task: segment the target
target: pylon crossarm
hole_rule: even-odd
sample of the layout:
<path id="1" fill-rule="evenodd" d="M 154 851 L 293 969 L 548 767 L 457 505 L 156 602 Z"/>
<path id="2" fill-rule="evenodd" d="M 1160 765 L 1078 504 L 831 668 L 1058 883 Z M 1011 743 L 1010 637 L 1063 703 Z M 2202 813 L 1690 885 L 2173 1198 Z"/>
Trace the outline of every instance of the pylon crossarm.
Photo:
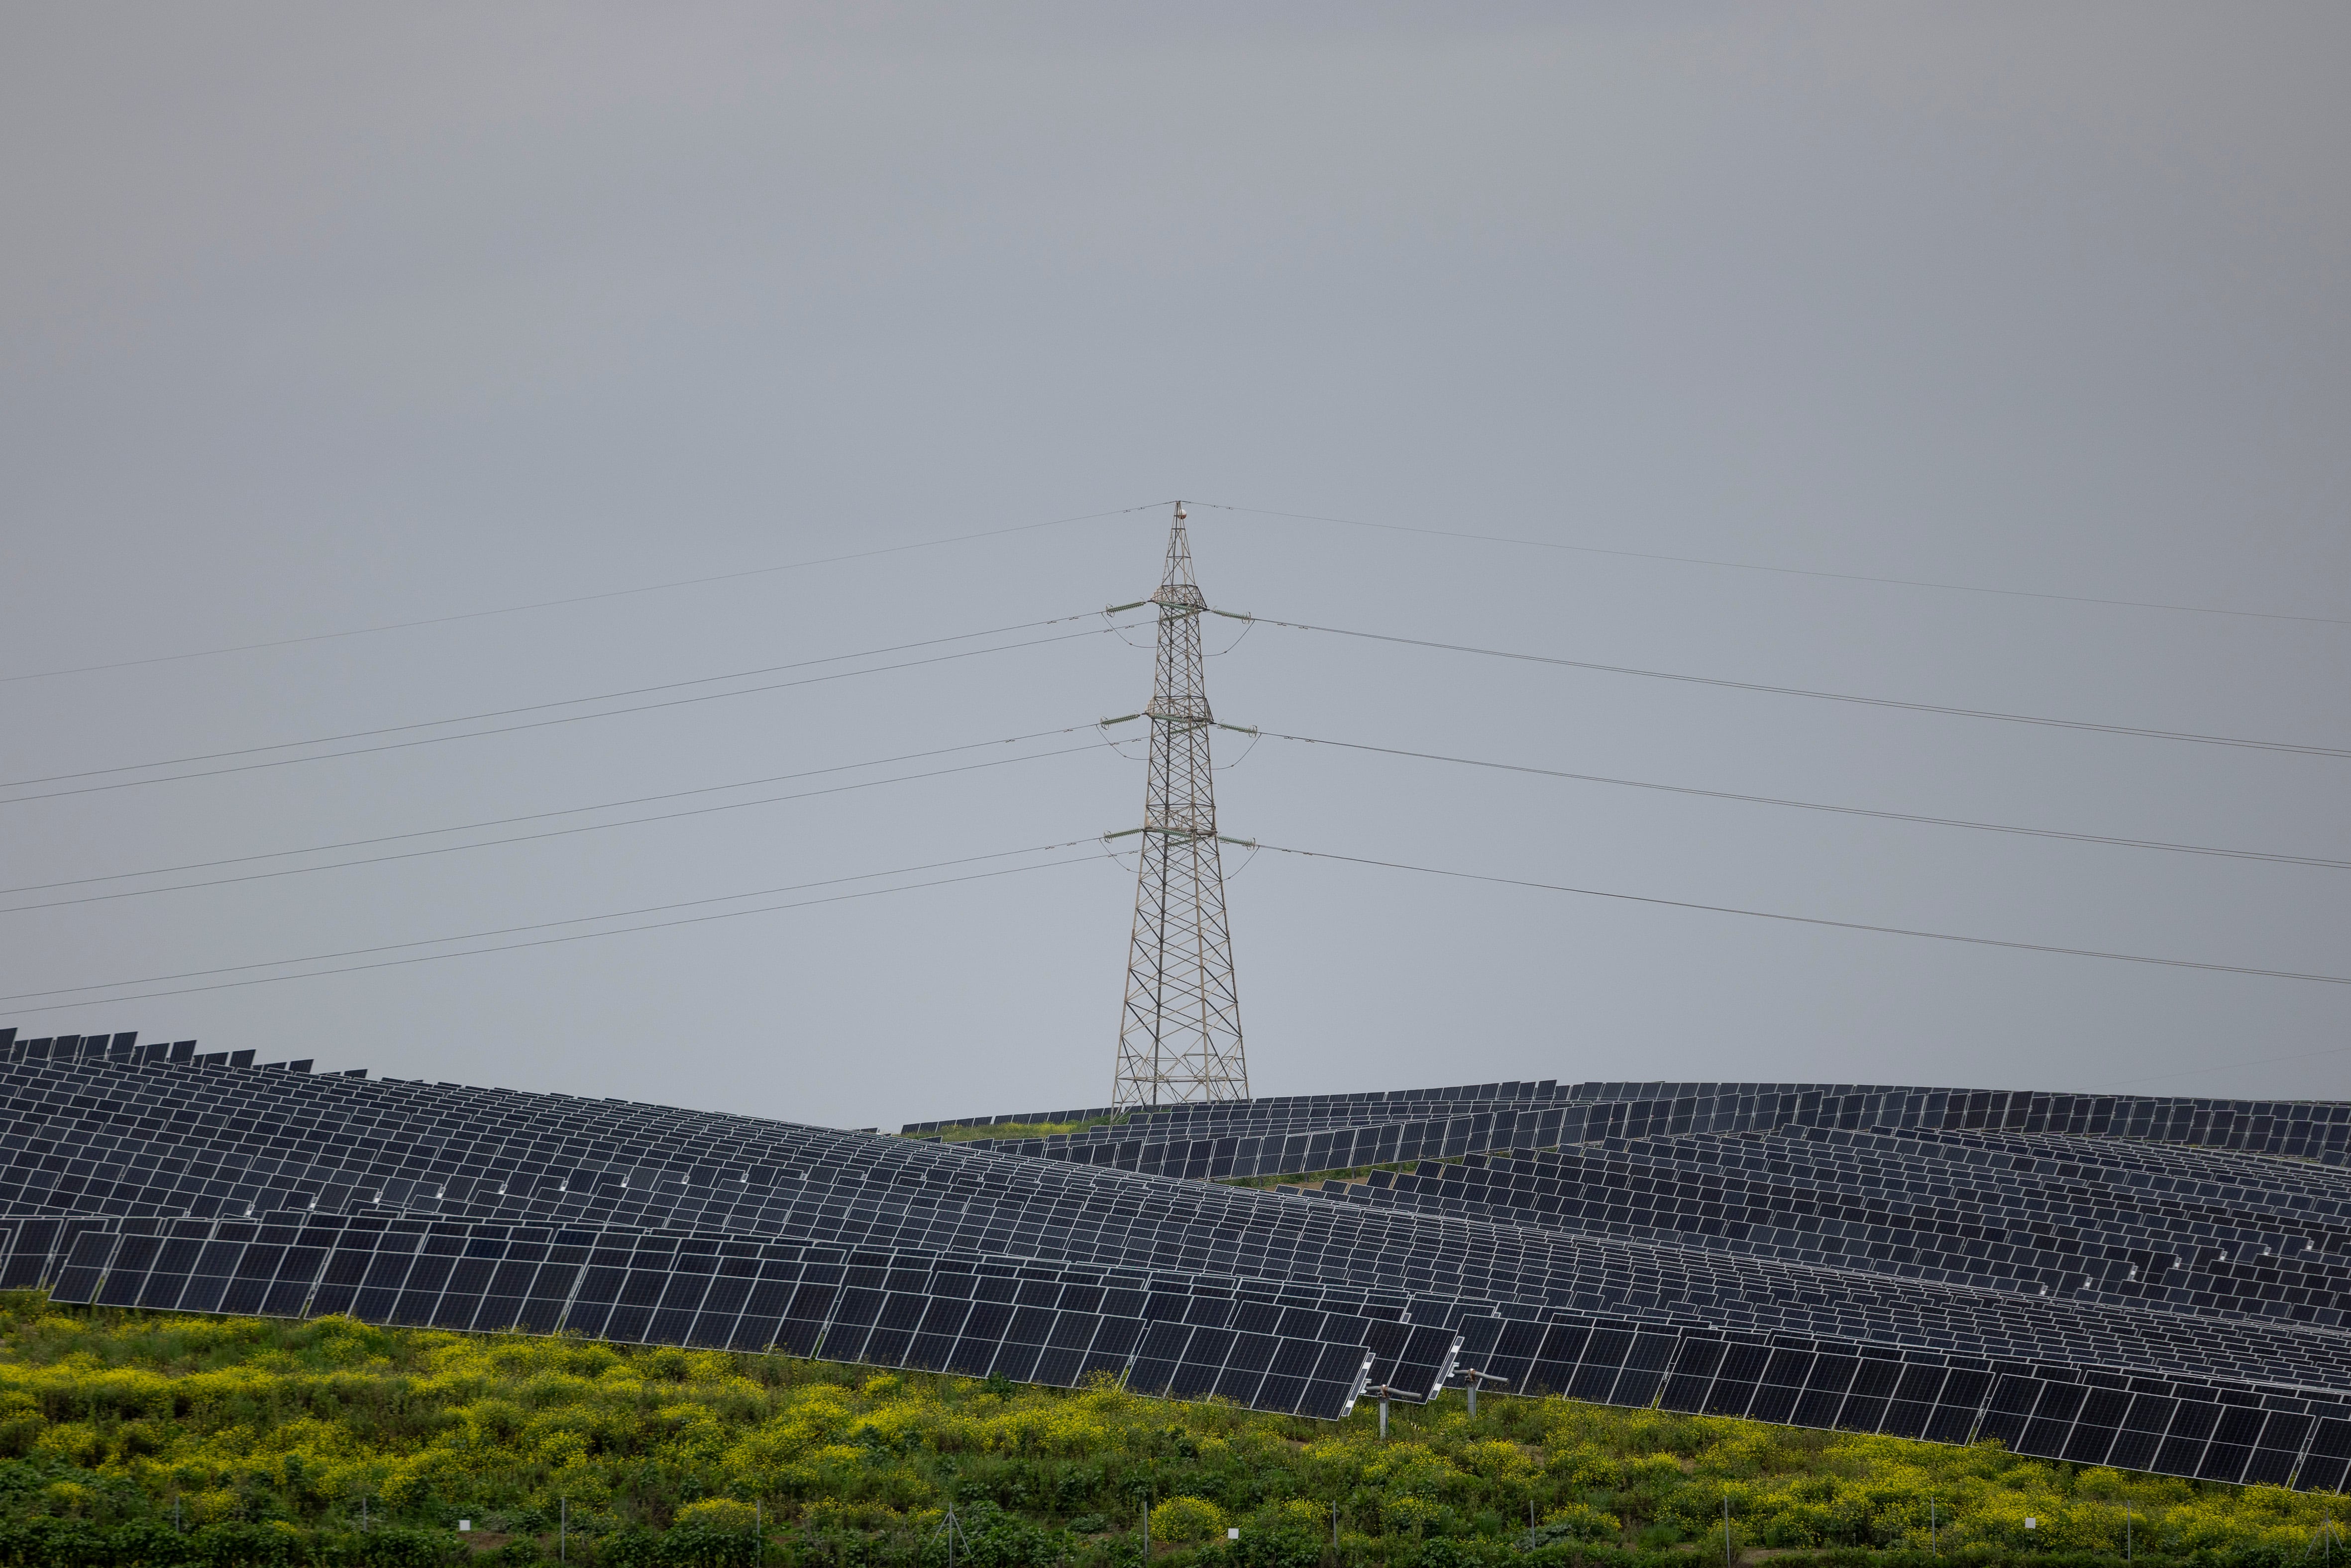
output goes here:
<path id="1" fill-rule="evenodd" d="M 1152 825 L 1102 834 L 1102 839 L 1107 841 L 1141 834 L 1149 834 L 1176 842 L 1217 842 L 1253 849 L 1258 847 L 1256 841 L 1226 837 L 1213 832 Z"/>
<path id="2" fill-rule="evenodd" d="M 1229 612 L 1202 603 L 1180 601 L 1173 601 L 1154 598 L 1127 603 L 1105 607 L 1102 613 L 1108 615 L 1154 605 L 1165 609 L 1176 609 L 1186 612 L 1208 614 L 1253 623 L 1257 619 L 1252 613 Z"/>

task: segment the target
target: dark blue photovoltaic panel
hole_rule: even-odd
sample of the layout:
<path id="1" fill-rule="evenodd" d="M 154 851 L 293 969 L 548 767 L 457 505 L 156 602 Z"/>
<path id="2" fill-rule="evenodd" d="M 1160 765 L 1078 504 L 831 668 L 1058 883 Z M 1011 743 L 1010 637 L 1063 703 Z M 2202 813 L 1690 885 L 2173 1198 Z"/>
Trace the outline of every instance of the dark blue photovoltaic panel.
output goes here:
<path id="1" fill-rule="evenodd" d="M 1485 1387 L 1958 1443 L 1995 1437 L 2023 1454 L 2206 1479 L 2336 1490 L 2351 1467 L 2351 1107 L 1856 1085 L 1521 1082 L 1103 1113 L 1042 1113 L 1009 1120 L 1103 1121 L 1064 1138 L 974 1145 L 850 1134 L 744 1116 L 367 1077 L 113 1033 L 0 1034 L 0 1285 L 116 1307 L 363 1319 L 478 1332 L 570 1332 L 630 1342 L 760 1350 L 1072 1386 L 1105 1375 L 1140 1390 L 1335 1418 L 1372 1387 L 1420 1398 L 1473 1373 Z M 1232 1188 L 1213 1178 L 1402 1164 L 1305 1192 Z"/>

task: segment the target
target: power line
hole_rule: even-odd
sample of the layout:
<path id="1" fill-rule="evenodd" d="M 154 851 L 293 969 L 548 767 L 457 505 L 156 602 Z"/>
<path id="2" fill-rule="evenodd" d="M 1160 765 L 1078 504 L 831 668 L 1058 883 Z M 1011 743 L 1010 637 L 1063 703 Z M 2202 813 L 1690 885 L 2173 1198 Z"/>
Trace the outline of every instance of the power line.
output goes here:
<path id="1" fill-rule="evenodd" d="M 1241 732 L 1310 745 L 1696 797 L 1928 825 L 2131 848 L 2351 871 L 2351 860 L 2231 849 L 1969 821 L 1732 792 L 1576 772 L 1249 728 Z"/>
<path id="2" fill-rule="evenodd" d="M 413 850 L 307 866 L 246 873 L 156 888 L 123 890 L 0 909 L 0 915 L 32 911 L 246 883 L 340 869 L 404 861 L 509 844 L 541 841 L 606 830 L 718 813 L 768 804 L 818 798 L 889 784 L 903 783 L 1096 750 L 1094 743 L 1081 746 L 819 789 L 601 823 L 593 823 L 465 843 Z"/>
<path id="3" fill-rule="evenodd" d="M 59 988 L 0 997 L 0 1002 L 204 977 L 377 954 L 551 929 L 879 879 L 1071 848 L 1092 841 L 1079 840 L 749 892 L 600 915 L 297 957 L 69 988 Z M 693 916 L 599 932 L 360 965 L 296 975 L 270 977 L 132 996 L 85 998 L 73 1002 L 13 1009 L 25 1012 L 51 1011 L 352 972 L 704 923 L 887 893 L 914 890 L 1100 860 L 1097 852 L 1067 859 L 797 903 Z"/>
<path id="4" fill-rule="evenodd" d="M 0 888 L 0 897 L 110 882 L 212 870 L 231 865 L 401 841 L 416 838 L 484 830 L 590 812 L 620 809 L 906 762 L 1071 734 L 1082 729 L 1099 729 L 1099 723 L 1067 727 L 976 743 L 968 743 L 710 786 L 423 830 L 419 830 L 162 867 Z"/>
<path id="5" fill-rule="evenodd" d="M 482 619 L 733 580 L 823 565 L 846 562 L 1157 509 L 1167 502 L 1153 502 L 1146 505 L 1043 521 L 695 578 L 446 615 L 98 664 L 0 676 L 0 685 L 275 648 Z"/>
<path id="6" fill-rule="evenodd" d="M 226 775 L 536 729 L 803 686 L 1107 634 L 1108 627 L 836 673 L 585 714 L 318 754 L 141 779 L 124 780 L 0 800 L 2 805 Z"/>
<path id="7" fill-rule="evenodd" d="M 2351 618 L 2243 610 L 2091 596 L 1810 569 L 1800 569 L 1738 560 L 1608 548 L 1275 510 L 1223 504 L 1198 502 L 1193 504 L 1241 514 L 1330 523 L 1354 528 L 1605 556 L 1784 575 L 2084 604 L 2335 625 L 2351 625 Z"/>
<path id="8" fill-rule="evenodd" d="M 2001 948 L 2257 977 L 2351 986 L 2351 977 L 2278 970 L 2193 960 L 2145 956 L 1885 925 L 1706 904 L 1466 872 L 1260 843 L 1255 847 L 1292 855 L 1482 883 L 1688 910 Z"/>
<path id="9" fill-rule="evenodd" d="M 2243 1061 L 2235 1060 L 2203 1067 L 2141 1076 L 2106 1082 L 2097 1088 L 2108 1089 L 2190 1076 L 2199 1076 L 2217 1071 L 2231 1071 L 2252 1066 L 2300 1061 L 2341 1055 L 2351 1051 L 2351 1046 L 2342 1046 L 2317 1051 Z"/>
<path id="10" fill-rule="evenodd" d="M 1331 627 L 1213 610 L 1215 614 L 1290 629 L 1540 664 L 1693 685 L 2008 723 L 2233 747 L 2351 758 L 2351 748 L 2210 735 L 1985 710 L 1749 682 L 1501 650 L 1351 629 Z"/>
<path id="11" fill-rule="evenodd" d="M 0 780 L 0 789 L 287 750 L 502 717 L 557 708 L 625 698 L 893 653 L 1031 630 L 1091 617 L 1073 615 L 683 680 L 440 718 L 262 745 L 59 774 Z"/>

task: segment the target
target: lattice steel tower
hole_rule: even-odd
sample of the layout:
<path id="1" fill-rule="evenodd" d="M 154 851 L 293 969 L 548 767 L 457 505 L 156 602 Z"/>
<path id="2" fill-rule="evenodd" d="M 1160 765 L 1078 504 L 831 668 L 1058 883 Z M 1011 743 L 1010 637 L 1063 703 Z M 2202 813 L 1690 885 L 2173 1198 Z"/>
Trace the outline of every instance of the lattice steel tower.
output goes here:
<path id="1" fill-rule="evenodd" d="M 1200 622 L 1206 601 L 1195 581 L 1183 506 L 1176 504 L 1161 587 L 1149 602 L 1158 605 L 1155 695 L 1145 713 L 1152 727 L 1137 897 L 1113 1099 L 1116 1107 L 1247 1099 L 1249 1093 L 1215 814 L 1209 734 L 1213 720 L 1206 692 Z"/>

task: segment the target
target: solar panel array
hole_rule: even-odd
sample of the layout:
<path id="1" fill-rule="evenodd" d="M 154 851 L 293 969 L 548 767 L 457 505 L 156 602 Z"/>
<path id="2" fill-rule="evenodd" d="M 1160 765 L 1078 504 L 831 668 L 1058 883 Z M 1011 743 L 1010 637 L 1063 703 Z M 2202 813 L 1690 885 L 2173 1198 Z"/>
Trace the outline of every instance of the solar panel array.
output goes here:
<path id="1" fill-rule="evenodd" d="M 2265 1103 L 1859 1085 L 1615 1083 L 1562 1086 L 1549 1081 L 1379 1094 L 1300 1097 L 1154 1109 L 1060 1135 L 973 1142 L 967 1146 L 1199 1179 L 1247 1179 L 1656 1134 L 1763 1131 L 1792 1127 L 2049 1132 L 2148 1140 L 2344 1164 L 2351 1161 L 2351 1103 Z M 1097 1113 L 1061 1113 L 1050 1117 L 1003 1117 L 921 1125 L 920 1131 L 1020 1120 L 1076 1120 Z"/>
<path id="2" fill-rule="evenodd" d="M 612 1226 L 511 1226 L 367 1213 L 239 1221 L 178 1219 L 66 1222 L 66 1235 L 18 1233 L 0 1266 L 8 1281 L 29 1281 L 44 1260 L 55 1259 L 53 1299 L 124 1307 L 306 1318 L 341 1312 L 374 1322 L 478 1331 L 570 1332 L 615 1342 L 764 1351 L 1071 1386 L 1105 1372 L 1150 1392 L 1219 1396 L 1267 1410 L 1331 1418 L 1345 1414 L 1371 1371 L 1372 1345 L 1403 1309 L 1361 1291 L 1224 1286 L 1189 1275 L 1039 1265 L 969 1255 L 838 1248 L 721 1234 Z"/>
<path id="3" fill-rule="evenodd" d="M 612 1101 L 340 1074 L 119 1034 L 23 1040 L 0 1030 L 0 1288 L 46 1285 L 63 1301 L 588 1335 L 631 1343 L 725 1346 L 1065 1385 L 1108 1375 L 1139 1390 L 1332 1418 L 1365 1396 L 1427 1399 L 1466 1368 L 1541 1393 L 1953 1441 L 1996 1436 L 2022 1451 L 2186 1475 L 2338 1490 L 2351 1463 L 2351 1174 L 2340 1170 L 2351 1106 L 2056 1096 L 1866 1085 L 1511 1083 L 1165 1108 L 1051 1140 L 940 1143 L 941 1128 L 1097 1120 L 1086 1110 L 914 1125 L 901 1138 Z M 1219 1186 L 1212 1174 L 1296 1174 L 1404 1164 L 1310 1191 Z"/>
<path id="4" fill-rule="evenodd" d="M 1475 1155 L 1455 1165 L 1424 1161 L 1413 1174 L 1371 1173 L 1361 1185 L 1325 1184 L 1322 1196 L 1581 1232 L 1668 1239 L 1734 1253 L 1908 1271 L 1922 1279 L 2201 1312 L 2224 1312 L 2340 1327 L 2351 1304 L 2351 1183 L 2335 1172 L 2250 1171 L 2234 1156 L 2051 1135 L 1826 1132 L 1809 1128 L 1781 1134 L 1619 1140 L 1503 1158 Z"/>

